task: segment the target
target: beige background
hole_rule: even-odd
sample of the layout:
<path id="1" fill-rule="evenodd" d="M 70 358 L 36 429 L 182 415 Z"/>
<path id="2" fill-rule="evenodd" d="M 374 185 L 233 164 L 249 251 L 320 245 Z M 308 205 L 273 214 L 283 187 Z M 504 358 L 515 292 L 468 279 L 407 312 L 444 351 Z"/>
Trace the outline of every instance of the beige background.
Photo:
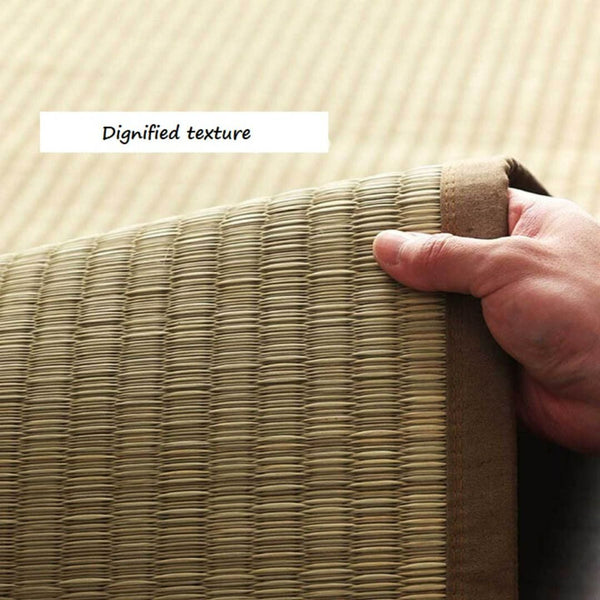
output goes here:
<path id="1" fill-rule="evenodd" d="M 581 0 L 465 0 L 265 1 L 261 0 L 193 1 L 2 0 L 0 12 L 0 251 L 11 251 L 171 215 L 291 189 L 463 157 L 503 153 L 513 155 L 531 169 L 555 195 L 568 196 L 598 214 L 600 203 L 596 199 L 600 168 L 600 2 Z M 329 110 L 331 149 L 328 155 L 40 155 L 38 148 L 39 110 Z"/>

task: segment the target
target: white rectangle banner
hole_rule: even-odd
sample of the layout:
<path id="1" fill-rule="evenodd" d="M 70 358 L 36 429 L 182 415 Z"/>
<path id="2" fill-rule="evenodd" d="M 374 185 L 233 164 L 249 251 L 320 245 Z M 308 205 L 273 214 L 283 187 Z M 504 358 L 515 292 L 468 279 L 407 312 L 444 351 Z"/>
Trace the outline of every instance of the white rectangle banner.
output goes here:
<path id="1" fill-rule="evenodd" d="M 266 112 L 40 112 L 40 152 L 45 153 L 327 153 L 329 148 L 328 112 Z"/>

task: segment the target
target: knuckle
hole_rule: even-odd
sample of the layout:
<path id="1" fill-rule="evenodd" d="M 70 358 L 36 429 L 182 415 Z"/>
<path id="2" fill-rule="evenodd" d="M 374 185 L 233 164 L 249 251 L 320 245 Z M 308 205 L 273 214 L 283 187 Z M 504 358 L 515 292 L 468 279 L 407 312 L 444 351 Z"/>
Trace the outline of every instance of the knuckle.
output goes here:
<path id="1" fill-rule="evenodd" d="M 519 270 L 528 269 L 537 269 L 552 262 L 554 258 L 551 250 L 546 243 L 539 239 L 522 236 L 514 236 L 511 241 L 506 257 L 506 262 L 511 266 Z"/>
<path id="2" fill-rule="evenodd" d="M 418 259 L 419 267 L 425 270 L 428 270 L 437 267 L 442 259 L 446 258 L 449 252 L 452 236 L 449 234 L 433 234 L 424 241 L 421 246 Z"/>
<path id="3" fill-rule="evenodd" d="M 479 274 L 474 284 L 477 296 L 487 296 L 519 281 L 531 280 L 546 276 L 554 270 L 557 260 L 557 256 L 552 247 L 541 239 L 516 235 L 504 240 L 500 243 L 494 244 L 487 255 L 480 262 Z"/>

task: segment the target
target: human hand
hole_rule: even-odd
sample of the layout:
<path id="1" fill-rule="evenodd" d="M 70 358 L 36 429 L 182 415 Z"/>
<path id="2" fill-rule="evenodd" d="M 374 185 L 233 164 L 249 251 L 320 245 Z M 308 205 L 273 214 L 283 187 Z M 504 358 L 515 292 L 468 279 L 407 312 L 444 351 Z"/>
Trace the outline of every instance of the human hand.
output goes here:
<path id="1" fill-rule="evenodd" d="M 484 318 L 492 334 L 501 347 L 520 363 L 520 392 L 516 411 L 531 429 L 558 443 L 579 451 L 600 451 L 600 224 L 573 202 L 509 189 L 509 237 L 485 240 L 442 234 L 401 233 L 396 231 L 381 232 L 374 240 L 374 254 L 383 269 L 400 283 L 418 290 L 454 292 L 473 295 L 481 299 Z"/>

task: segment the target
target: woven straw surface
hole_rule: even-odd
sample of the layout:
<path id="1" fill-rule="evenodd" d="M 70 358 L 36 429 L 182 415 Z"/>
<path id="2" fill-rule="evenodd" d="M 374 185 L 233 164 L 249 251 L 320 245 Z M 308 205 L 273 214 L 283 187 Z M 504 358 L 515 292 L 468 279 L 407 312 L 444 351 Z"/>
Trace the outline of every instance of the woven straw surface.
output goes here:
<path id="1" fill-rule="evenodd" d="M 197 210 L 220 203 L 233 203 L 286 190 L 472 156 L 508 155 L 517 157 L 535 173 L 554 195 L 568 196 L 599 215 L 600 131 L 600 2 L 593 0 L 314 0 L 127 0 L 3 0 L 0 6 L 0 252 L 8 252 Z M 38 152 L 38 114 L 40 110 L 329 110 L 331 150 L 327 155 L 43 155 Z"/>
<path id="2" fill-rule="evenodd" d="M 429 167 L 301 190 L 104 235 L 3 257 L 0 261 L 0 597 L 15 599 L 267 599 L 347 598 L 442 599 L 445 595 L 445 348 L 443 296 L 415 292 L 398 286 L 377 267 L 370 252 L 373 235 L 388 227 L 439 232 L 439 167 Z"/>

